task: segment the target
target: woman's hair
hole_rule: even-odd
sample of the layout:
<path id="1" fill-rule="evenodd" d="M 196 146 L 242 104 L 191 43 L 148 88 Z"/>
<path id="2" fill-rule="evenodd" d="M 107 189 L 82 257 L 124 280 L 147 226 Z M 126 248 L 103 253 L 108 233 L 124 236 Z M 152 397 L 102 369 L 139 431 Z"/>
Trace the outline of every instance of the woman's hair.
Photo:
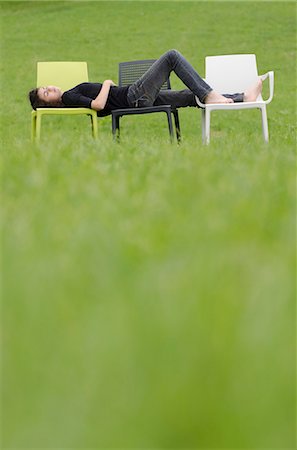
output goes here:
<path id="1" fill-rule="evenodd" d="M 29 93 L 29 98 L 31 105 L 34 110 L 39 107 L 43 107 L 45 106 L 45 102 L 44 102 L 39 98 L 38 93 L 38 88 L 34 88 L 36 89 L 32 89 Z"/>
<path id="2" fill-rule="evenodd" d="M 58 102 L 54 103 L 51 104 L 40 99 L 39 95 L 38 94 L 39 88 L 35 88 L 30 91 L 28 95 L 29 99 L 30 102 L 33 109 L 36 110 L 36 108 L 47 107 L 47 108 L 56 107 L 54 108 L 64 107 L 64 105 L 62 102 Z"/>

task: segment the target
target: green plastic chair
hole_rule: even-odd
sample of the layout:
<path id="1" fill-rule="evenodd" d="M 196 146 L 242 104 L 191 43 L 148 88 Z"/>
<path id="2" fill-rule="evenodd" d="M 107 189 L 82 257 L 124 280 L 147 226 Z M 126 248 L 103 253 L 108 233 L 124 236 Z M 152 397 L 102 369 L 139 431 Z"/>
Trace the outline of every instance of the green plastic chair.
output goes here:
<path id="1" fill-rule="evenodd" d="M 86 62 L 37 62 L 37 86 L 55 85 L 59 87 L 64 91 L 69 89 L 83 82 L 88 82 L 88 70 Z M 31 135 L 32 141 L 39 141 L 41 133 L 41 123 L 43 115 L 80 115 L 85 114 L 90 115 L 91 119 L 93 137 L 97 138 L 98 134 L 97 117 L 97 112 L 91 109 L 82 107 L 80 108 L 38 108 L 31 113 L 32 118 Z"/>

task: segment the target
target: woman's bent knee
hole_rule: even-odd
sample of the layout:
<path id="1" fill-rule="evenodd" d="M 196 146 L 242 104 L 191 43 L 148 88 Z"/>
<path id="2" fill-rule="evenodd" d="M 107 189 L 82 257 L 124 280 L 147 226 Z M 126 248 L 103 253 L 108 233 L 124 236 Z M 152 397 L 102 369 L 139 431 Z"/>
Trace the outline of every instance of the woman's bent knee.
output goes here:
<path id="1" fill-rule="evenodd" d="M 174 49 L 172 49 L 167 52 L 170 56 L 176 57 L 181 55 L 181 54 L 178 50 Z"/>

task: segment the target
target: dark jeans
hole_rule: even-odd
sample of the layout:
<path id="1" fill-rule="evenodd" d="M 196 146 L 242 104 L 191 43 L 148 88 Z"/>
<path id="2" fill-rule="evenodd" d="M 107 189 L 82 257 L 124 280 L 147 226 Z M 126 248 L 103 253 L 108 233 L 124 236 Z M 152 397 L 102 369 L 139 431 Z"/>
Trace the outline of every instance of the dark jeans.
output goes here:
<path id="1" fill-rule="evenodd" d="M 196 106 L 195 96 L 197 96 L 202 103 L 212 89 L 200 76 L 186 59 L 176 50 L 170 50 L 164 54 L 134 83 L 129 88 L 127 97 L 130 106 L 139 107 L 167 104 L 177 107 Z M 179 91 L 165 90 L 160 90 L 162 85 L 168 78 L 172 70 L 189 89 Z M 224 94 L 225 97 L 231 98 L 236 102 L 243 102 L 243 94 Z"/>

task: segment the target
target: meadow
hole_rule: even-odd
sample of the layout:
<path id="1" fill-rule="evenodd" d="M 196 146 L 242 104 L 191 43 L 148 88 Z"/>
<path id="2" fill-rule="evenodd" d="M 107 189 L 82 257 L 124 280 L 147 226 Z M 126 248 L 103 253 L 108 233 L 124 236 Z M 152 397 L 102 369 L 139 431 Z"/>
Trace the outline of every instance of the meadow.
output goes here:
<path id="1" fill-rule="evenodd" d="M 296 449 L 295 247 L 296 51 L 296 4 L 292 2 L 43 1 L 1 2 L 1 78 L 2 268 L 1 449 L 105 449 L 109 448 Z M 275 95 L 268 109 L 270 144 L 263 143 L 259 111 L 213 113 L 210 146 L 201 145 L 200 109 L 188 108 L 180 110 L 182 144 L 169 144 L 165 118 L 155 115 L 122 119 L 121 144 L 112 142 L 110 117 L 99 119 L 99 140 L 92 140 L 88 118 L 56 117 L 44 118 L 40 146 L 30 143 L 30 108 L 26 94 L 35 84 L 37 60 L 87 60 L 90 81 L 117 80 L 118 61 L 157 57 L 171 48 L 179 49 L 203 76 L 205 55 L 237 53 L 256 53 L 260 73 L 275 70 Z M 183 88 L 180 81 L 172 76 L 173 89 Z"/>

